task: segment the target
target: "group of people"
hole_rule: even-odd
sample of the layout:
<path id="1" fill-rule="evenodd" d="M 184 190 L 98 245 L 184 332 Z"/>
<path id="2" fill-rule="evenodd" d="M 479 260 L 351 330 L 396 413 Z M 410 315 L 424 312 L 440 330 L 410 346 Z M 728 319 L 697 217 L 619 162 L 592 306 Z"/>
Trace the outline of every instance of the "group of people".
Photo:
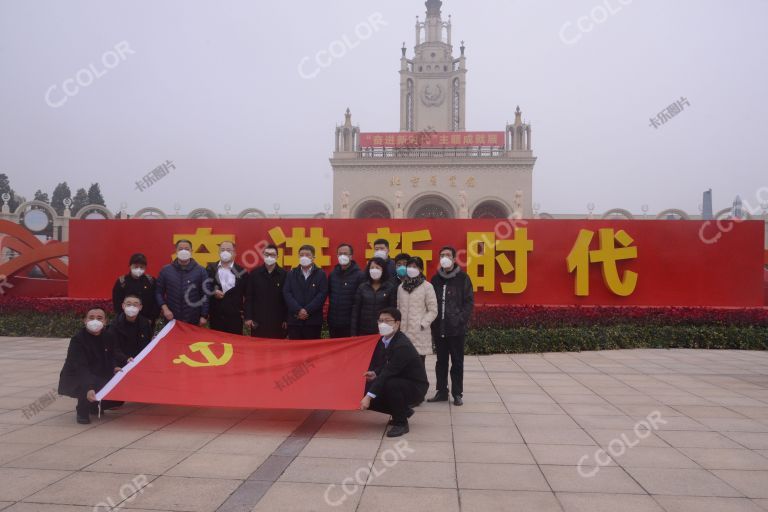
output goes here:
<path id="1" fill-rule="evenodd" d="M 299 265 L 288 272 L 278 264 L 278 248 L 272 244 L 262 249 L 262 264 L 249 272 L 236 263 L 236 245 L 229 240 L 219 244 L 219 260 L 204 267 L 194 260 L 190 240 L 178 240 L 174 259 L 153 278 L 146 273 L 147 259 L 143 254 L 134 254 L 129 261 L 129 271 L 116 280 L 112 295 L 115 319 L 106 327 L 106 312 L 98 308 L 87 312 L 84 328 L 72 339 L 60 383 L 60 393 L 78 398 L 77 421 L 86 424 L 94 407 L 95 392 L 149 343 L 159 319 L 180 321 L 242 336 L 245 327 L 253 337 L 296 340 L 320 339 L 325 319 L 331 339 L 368 335 L 381 335 L 366 377 L 366 393 L 360 407 L 392 414 L 392 437 L 408 432 L 407 418 L 425 398 L 429 385 L 425 364 L 426 355 L 436 352 L 436 393 L 428 402 L 448 401 L 452 395 L 454 405 L 463 405 L 463 363 L 465 334 L 474 306 L 473 286 L 468 275 L 456 264 L 456 248 L 446 246 L 439 251 L 439 269 L 428 281 L 423 258 L 400 253 L 391 259 L 387 239 L 374 241 L 374 256 L 362 267 L 354 260 L 354 247 L 346 243 L 337 246 L 337 263 L 328 275 L 315 264 L 316 250 L 308 244 L 298 250 Z M 103 410 L 121 405 L 102 403 Z M 450 395 L 448 384 L 450 362 Z"/>

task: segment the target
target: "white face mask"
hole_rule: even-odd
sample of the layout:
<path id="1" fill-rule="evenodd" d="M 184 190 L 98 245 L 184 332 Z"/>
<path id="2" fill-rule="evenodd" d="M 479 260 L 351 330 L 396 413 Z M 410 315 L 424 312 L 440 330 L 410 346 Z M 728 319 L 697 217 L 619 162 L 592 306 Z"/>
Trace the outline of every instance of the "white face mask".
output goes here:
<path id="1" fill-rule="evenodd" d="M 374 254 L 374 258 L 375 257 L 387 260 L 388 255 L 388 251 L 384 250 L 376 250 Z"/>
<path id="2" fill-rule="evenodd" d="M 453 262 L 452 258 L 444 257 L 440 259 L 440 264 L 443 269 L 451 269 L 453 266 Z"/>
<path id="3" fill-rule="evenodd" d="M 87 321 L 86 326 L 87 330 L 93 334 L 97 334 L 103 329 L 104 325 L 102 321 L 95 319 Z"/>
<path id="4" fill-rule="evenodd" d="M 345 266 L 349 264 L 351 260 L 351 258 L 347 255 L 342 254 L 338 256 L 338 262 L 343 266 Z"/>
<path id="5" fill-rule="evenodd" d="M 124 309 L 124 313 L 125 313 L 127 317 L 133 318 L 136 317 L 139 313 L 140 309 L 138 307 L 134 306 L 126 306 Z"/>
<path id="6" fill-rule="evenodd" d="M 264 259 L 265 264 L 268 266 L 270 266 L 275 265 L 277 260 L 276 259 L 274 256 L 265 256 Z"/>
<path id="7" fill-rule="evenodd" d="M 312 259 L 306 256 L 302 256 L 300 259 L 300 265 L 304 267 L 307 267 L 311 265 L 312 263 Z"/>
<path id="8" fill-rule="evenodd" d="M 133 277 L 138 278 L 142 277 L 145 273 L 145 269 L 138 267 L 132 267 L 131 269 L 131 273 Z"/>
<path id="9" fill-rule="evenodd" d="M 191 251 L 184 249 L 177 251 L 177 258 L 181 261 L 189 261 L 191 258 Z"/>
<path id="10" fill-rule="evenodd" d="M 220 254 L 220 258 L 222 262 L 227 263 L 231 261 L 233 257 L 233 256 L 232 252 L 226 251 L 222 251 Z"/>
<path id="11" fill-rule="evenodd" d="M 410 267 L 408 268 L 407 269 L 407 274 L 409 278 L 413 278 L 417 277 L 421 273 L 419 269 L 414 267 Z"/>
<path id="12" fill-rule="evenodd" d="M 372 279 L 377 280 L 381 278 L 383 273 L 381 269 L 372 268 L 368 271 Z"/>
<path id="13" fill-rule="evenodd" d="M 387 323 L 379 323 L 378 326 L 379 332 L 381 336 L 385 337 L 389 337 L 394 331 L 394 327 L 391 325 Z"/>

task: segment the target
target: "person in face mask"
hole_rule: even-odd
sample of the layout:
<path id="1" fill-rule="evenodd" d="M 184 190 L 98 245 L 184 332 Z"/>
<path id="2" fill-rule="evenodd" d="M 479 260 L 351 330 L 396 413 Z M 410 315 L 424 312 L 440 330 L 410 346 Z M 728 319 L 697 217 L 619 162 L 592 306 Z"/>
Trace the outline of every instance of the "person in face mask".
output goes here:
<path id="1" fill-rule="evenodd" d="M 411 257 L 408 253 L 402 253 L 397 255 L 394 259 L 395 265 L 395 277 L 393 280 L 398 286 L 407 279 L 407 264 Z"/>
<path id="2" fill-rule="evenodd" d="M 278 248 L 274 245 L 267 245 L 262 253 L 263 265 L 251 271 L 247 279 L 245 312 L 246 326 L 251 329 L 251 335 L 258 338 L 285 339 L 287 327 L 287 309 L 283 293 L 287 272 L 277 264 Z"/>
<path id="3" fill-rule="evenodd" d="M 153 333 L 150 321 L 139 314 L 143 308 L 141 298 L 135 295 L 127 295 L 123 302 L 121 312 L 108 326 L 108 332 L 114 335 L 116 360 L 119 366 L 123 366 L 134 359 L 151 341 Z"/>
<path id="4" fill-rule="evenodd" d="M 378 331 L 381 338 L 376 348 L 368 371 L 364 375 L 367 382 L 366 393 L 361 401 L 360 409 L 381 412 L 392 416 L 390 423 L 391 427 L 387 433 L 387 437 L 399 437 L 409 432 L 408 418 L 414 415 L 414 410 L 408 405 L 422 402 L 429 388 L 427 374 L 417 351 L 409 339 L 401 330 L 401 312 L 396 308 L 386 308 L 378 315 Z"/>
<path id="5" fill-rule="evenodd" d="M 398 306 L 403 316 L 401 329 L 409 338 L 416 348 L 424 364 L 427 355 L 432 353 L 432 342 L 431 325 L 437 316 L 438 310 L 437 300 L 433 286 L 423 275 L 424 263 L 420 257 L 412 257 L 408 262 L 406 270 L 407 274 L 406 280 L 401 284 L 397 291 Z"/>
<path id="6" fill-rule="evenodd" d="M 329 275 L 329 297 L 328 324 L 331 338 L 344 338 L 351 336 L 351 318 L 355 295 L 358 287 L 365 280 L 365 275 L 353 258 L 354 251 L 350 244 L 344 243 L 337 247 L 337 257 L 338 263 Z"/>
<path id="7" fill-rule="evenodd" d="M 288 322 L 288 339 L 320 339 L 323 320 L 323 308 L 328 292 L 328 282 L 325 272 L 314 264 L 315 250 L 313 246 L 305 245 L 299 248 L 299 258 L 300 264 L 289 272 L 283 292 L 289 315 Z"/>
<path id="8" fill-rule="evenodd" d="M 206 291 L 209 295 L 209 320 L 211 329 L 238 335 L 243 335 L 243 323 L 245 292 L 247 277 L 247 271 L 235 262 L 236 249 L 234 242 L 230 241 L 220 242 L 219 249 L 220 261 L 207 265 L 208 283 Z M 210 293 L 211 284 L 213 284 L 213 292 Z"/>
<path id="9" fill-rule="evenodd" d="M 195 325 L 205 326 L 208 320 L 209 306 L 208 293 L 212 293 L 212 287 L 208 281 L 208 275 L 205 269 L 192 258 L 192 243 L 188 240 L 179 240 L 176 244 L 176 257 L 172 263 L 164 266 L 158 275 L 156 290 L 156 300 L 167 323 L 174 319 Z"/>
<path id="10" fill-rule="evenodd" d="M 430 279 L 437 295 L 438 305 L 438 317 L 432 324 L 432 334 L 437 356 L 436 369 L 437 393 L 429 402 L 448 401 L 448 367 L 450 358 L 451 393 L 455 405 L 459 406 L 463 404 L 463 367 L 465 338 L 467 327 L 472 315 L 474 304 L 473 285 L 470 278 L 455 262 L 456 250 L 452 247 L 445 247 L 440 250 L 440 270 Z"/>
<path id="11" fill-rule="evenodd" d="M 386 261 L 380 258 L 375 257 L 368 262 L 365 273 L 366 279 L 357 288 L 351 316 L 351 336 L 371 335 L 378 332 L 378 319 L 379 313 L 382 309 L 396 306 L 396 288 L 392 280 L 385 277 L 386 269 Z"/>
<path id="12" fill-rule="evenodd" d="M 136 253 L 131 256 L 129 262 L 129 270 L 126 274 L 119 276 L 113 287 L 112 294 L 113 313 L 118 316 L 123 310 L 123 303 L 126 296 L 135 295 L 141 299 L 143 306 L 140 314 L 150 320 L 153 329 L 160 315 L 160 309 L 156 300 L 156 282 L 154 278 L 146 273 L 147 259 L 143 253 Z"/>
<path id="13" fill-rule="evenodd" d="M 374 241 L 373 249 L 374 247 L 374 257 L 382 259 L 385 261 L 385 269 L 384 275 L 385 279 L 394 279 L 396 276 L 395 262 L 389 257 L 390 245 L 386 239 L 378 239 Z"/>
<path id="14" fill-rule="evenodd" d="M 77 399 L 76 420 L 78 424 L 90 424 L 90 414 L 97 414 L 99 406 L 94 395 L 122 368 L 117 365 L 115 350 L 115 341 L 113 335 L 105 330 L 106 314 L 102 308 L 91 308 L 84 317 L 84 326 L 70 341 L 65 361 L 60 374 L 58 389 L 59 394 Z M 102 410 L 120 407 L 124 402 L 102 401 Z"/>

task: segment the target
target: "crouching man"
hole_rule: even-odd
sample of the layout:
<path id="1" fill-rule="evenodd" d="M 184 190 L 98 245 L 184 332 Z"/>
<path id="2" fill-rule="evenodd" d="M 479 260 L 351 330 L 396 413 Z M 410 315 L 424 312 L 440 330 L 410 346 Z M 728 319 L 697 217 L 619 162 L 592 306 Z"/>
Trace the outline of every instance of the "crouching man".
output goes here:
<path id="1" fill-rule="evenodd" d="M 378 322 L 379 332 L 382 337 L 377 347 L 368 372 L 364 376 L 369 383 L 368 390 L 360 405 L 361 410 L 367 409 L 392 415 L 391 427 L 386 437 L 399 437 L 409 432 L 408 418 L 415 413 L 409 404 L 422 403 L 429 388 L 429 382 L 420 355 L 407 336 L 400 331 L 401 313 L 397 308 L 386 308 L 380 312 Z"/>
<path id="2" fill-rule="evenodd" d="M 116 353 L 114 336 L 105 330 L 106 314 L 102 308 L 93 308 L 87 312 L 84 322 L 85 326 L 71 339 L 64 365 L 60 374 L 58 394 L 78 399 L 76 408 L 77 424 L 90 424 L 90 414 L 98 413 L 98 405 L 95 395 L 121 368 L 117 367 L 116 360 L 126 356 Z M 124 402 L 105 401 L 101 404 L 104 410 L 121 406 Z"/>

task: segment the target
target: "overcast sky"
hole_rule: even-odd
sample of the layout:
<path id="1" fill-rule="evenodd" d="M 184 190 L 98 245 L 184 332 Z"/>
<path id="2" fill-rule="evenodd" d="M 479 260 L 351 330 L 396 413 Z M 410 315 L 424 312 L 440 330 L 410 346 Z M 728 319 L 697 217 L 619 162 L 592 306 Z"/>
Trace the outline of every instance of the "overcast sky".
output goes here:
<path id="1" fill-rule="evenodd" d="M 397 131 L 399 127 L 399 57 L 403 40 L 413 54 L 415 15 L 425 17 L 423 0 L 167 1 L 0 0 L 0 171 L 8 174 L 16 191 L 30 199 L 38 187 L 50 194 L 55 184 L 66 180 L 73 190 L 99 181 L 109 208 L 117 209 L 124 200 L 131 212 L 148 205 L 170 210 L 177 201 L 184 212 L 203 206 L 222 212 L 226 202 L 236 211 L 253 206 L 270 212 L 277 201 L 284 213 L 316 213 L 331 201 L 333 132 L 348 106 L 362 131 Z M 592 201 L 600 211 L 619 206 L 637 212 L 647 203 L 652 212 L 676 206 L 697 214 L 702 191 L 713 187 L 715 208 L 727 207 L 737 194 L 754 206 L 760 187 L 767 187 L 768 0 L 444 0 L 443 15 L 453 14 L 454 43 L 465 39 L 468 69 L 467 130 L 503 130 L 518 104 L 533 127 L 534 201 L 551 213 L 582 213 Z M 352 47 L 325 69 L 315 65 L 315 55 L 346 35 Z M 147 191 L 137 191 L 134 183 L 167 159 L 177 168 Z M 64 83 L 92 64 L 99 77 L 69 97 L 63 91 Z M 649 119 L 683 96 L 691 106 L 655 130 Z M 386 25 L 368 39 L 357 39 L 354 28 L 379 12 Z M 112 69 L 114 55 L 103 57 L 123 41 L 129 50 Z M 297 70 L 306 56 L 305 75 L 321 71 L 309 80 Z"/>

